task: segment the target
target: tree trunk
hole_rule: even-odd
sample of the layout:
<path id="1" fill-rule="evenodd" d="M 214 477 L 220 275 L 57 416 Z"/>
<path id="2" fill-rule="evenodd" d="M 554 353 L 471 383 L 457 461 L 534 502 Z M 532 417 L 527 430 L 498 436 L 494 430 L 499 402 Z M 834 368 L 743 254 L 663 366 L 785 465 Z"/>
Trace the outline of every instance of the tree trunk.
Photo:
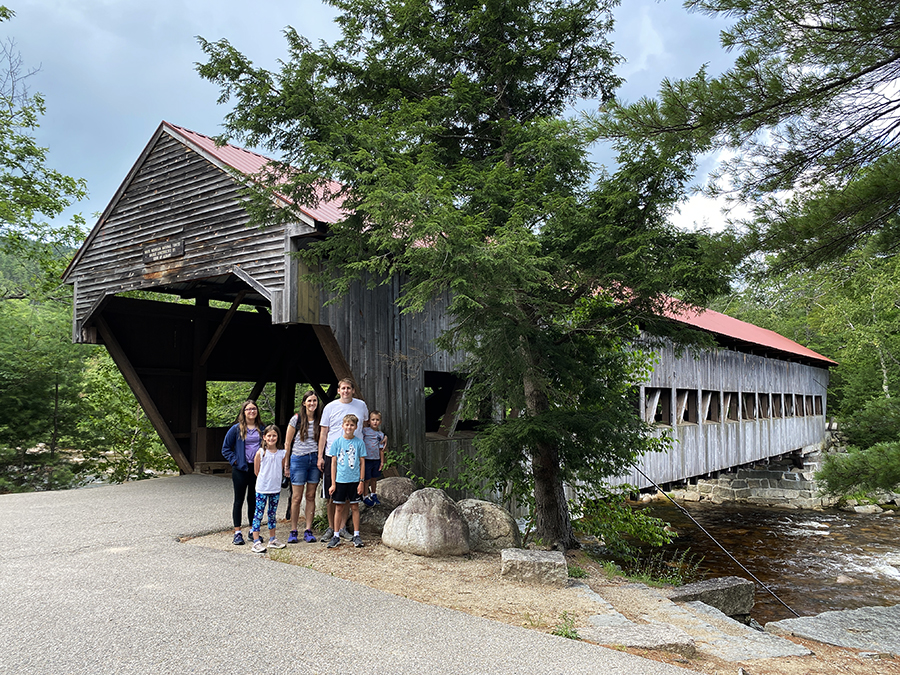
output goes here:
<path id="1" fill-rule="evenodd" d="M 561 550 L 578 547 L 573 533 L 561 477 L 558 449 L 554 444 L 540 443 L 532 453 L 532 469 L 534 481 L 535 515 L 535 537 L 547 545 L 552 545 Z M 527 345 L 523 345 L 522 351 L 529 366 L 523 382 L 527 409 L 530 415 L 536 416 L 549 410 L 549 402 L 543 389 L 537 384 L 533 358 Z"/>

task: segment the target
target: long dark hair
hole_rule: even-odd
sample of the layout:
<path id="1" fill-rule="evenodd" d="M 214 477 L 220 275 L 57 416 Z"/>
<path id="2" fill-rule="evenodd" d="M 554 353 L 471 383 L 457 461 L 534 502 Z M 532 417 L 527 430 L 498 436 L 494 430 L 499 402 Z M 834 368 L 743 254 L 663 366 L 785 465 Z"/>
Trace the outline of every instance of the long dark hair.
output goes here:
<path id="1" fill-rule="evenodd" d="M 298 430 L 299 438 L 305 442 L 308 438 L 308 433 L 310 421 L 314 423 L 314 439 L 318 444 L 320 434 L 322 409 L 321 401 L 318 398 L 314 390 L 309 390 L 303 395 L 298 413 Z M 305 404 L 310 397 L 316 397 L 317 405 L 313 415 L 313 420 L 309 420 Z"/>
<path id="2" fill-rule="evenodd" d="M 259 407 L 254 400 L 248 399 L 242 405 L 237 421 L 241 438 L 246 441 L 247 425 L 245 410 L 248 404 L 252 404 L 257 410 L 257 414 L 256 425 L 257 429 L 261 431 L 263 427 L 261 420 Z"/>

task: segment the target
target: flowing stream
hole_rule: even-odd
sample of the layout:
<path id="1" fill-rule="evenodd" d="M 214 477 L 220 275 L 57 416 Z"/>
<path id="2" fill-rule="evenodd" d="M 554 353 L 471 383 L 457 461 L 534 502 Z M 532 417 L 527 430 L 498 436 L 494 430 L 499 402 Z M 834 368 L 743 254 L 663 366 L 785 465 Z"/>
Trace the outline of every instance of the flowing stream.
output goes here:
<path id="1" fill-rule="evenodd" d="M 790 510 L 721 504 L 685 503 L 684 508 L 738 560 L 800 615 L 812 615 L 831 610 L 853 609 L 865 606 L 900 604 L 900 516 L 888 511 L 881 515 L 863 515 L 835 510 L 819 511 Z M 655 502 L 650 508 L 655 515 L 671 523 L 680 535 L 673 544 L 665 548 L 667 552 L 690 549 L 690 553 L 703 560 L 701 566 L 711 577 L 735 575 L 750 578 L 683 514 L 669 502 Z M 762 624 L 795 616 L 763 589 L 757 586 L 756 603 L 752 616 Z"/>

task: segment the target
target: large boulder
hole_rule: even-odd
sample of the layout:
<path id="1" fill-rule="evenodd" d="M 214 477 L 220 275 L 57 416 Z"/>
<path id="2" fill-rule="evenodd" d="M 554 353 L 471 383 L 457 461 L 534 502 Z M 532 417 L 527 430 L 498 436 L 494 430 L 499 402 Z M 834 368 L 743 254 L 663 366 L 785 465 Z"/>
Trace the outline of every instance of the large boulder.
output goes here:
<path id="1" fill-rule="evenodd" d="M 377 482 L 377 493 L 379 498 L 385 505 L 389 505 L 393 508 L 406 502 L 412 493 L 418 490 L 416 485 L 411 479 L 404 477 L 390 477 L 382 479 Z"/>
<path id="2" fill-rule="evenodd" d="M 429 557 L 463 555 L 469 552 L 468 527 L 457 504 L 444 491 L 434 488 L 427 488 L 414 492 L 407 501 L 396 508 L 388 517 L 382 532 L 382 544 L 401 551 Z"/>
<path id="3" fill-rule="evenodd" d="M 464 499 L 457 503 L 467 523 L 469 530 L 469 544 L 472 550 L 484 552 L 498 552 L 505 548 L 521 548 L 521 536 L 517 525 L 513 517 L 507 510 L 496 504 L 487 501 L 472 499 Z"/>
<path id="4" fill-rule="evenodd" d="M 363 506 L 360 511 L 361 530 L 368 535 L 372 535 L 381 536 L 384 526 L 389 515 L 394 507 L 385 503 L 372 506 Z"/>
<path id="5" fill-rule="evenodd" d="M 700 601 L 715 608 L 729 616 L 740 620 L 749 616 L 755 601 L 755 585 L 752 581 L 736 576 L 731 576 L 706 580 L 674 588 L 667 593 L 670 600 L 682 603 Z"/>

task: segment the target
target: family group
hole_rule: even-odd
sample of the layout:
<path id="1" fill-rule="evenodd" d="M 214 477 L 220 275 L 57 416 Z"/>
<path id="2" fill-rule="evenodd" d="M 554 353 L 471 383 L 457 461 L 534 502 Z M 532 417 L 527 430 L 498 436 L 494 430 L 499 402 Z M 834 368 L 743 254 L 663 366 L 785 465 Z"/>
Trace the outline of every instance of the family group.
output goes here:
<path id="1" fill-rule="evenodd" d="M 327 500 L 328 527 L 322 537 L 328 548 L 339 546 L 342 538 L 351 540 L 356 547 L 361 547 L 359 501 L 369 506 L 380 503 L 376 492 L 377 479 L 381 478 L 388 438 L 381 429 L 382 416 L 378 410 L 369 411 L 364 401 L 354 398 L 355 384 L 348 377 L 338 383 L 338 398 L 321 409 L 318 397 L 312 389 L 303 395 L 299 411 L 290 419 L 283 445 L 279 428 L 275 425 L 262 426 L 257 404 L 251 400 L 244 402 L 236 423 L 227 431 L 221 454 L 231 464 L 234 495 L 232 513 L 235 545 L 245 544 L 241 529 L 243 504 L 245 500 L 254 553 L 264 553 L 269 548 L 285 548 L 275 535 L 277 508 L 284 477 L 292 485 L 290 544 L 299 543 L 298 524 L 302 499 L 306 496 L 304 542 L 311 543 L 318 541 L 312 530 L 315 511 L 316 489 L 322 477 L 323 498 Z M 260 537 L 260 529 L 264 511 L 267 515 L 269 532 L 268 544 Z M 348 509 L 352 512 L 354 534 L 350 534 L 346 528 Z"/>

